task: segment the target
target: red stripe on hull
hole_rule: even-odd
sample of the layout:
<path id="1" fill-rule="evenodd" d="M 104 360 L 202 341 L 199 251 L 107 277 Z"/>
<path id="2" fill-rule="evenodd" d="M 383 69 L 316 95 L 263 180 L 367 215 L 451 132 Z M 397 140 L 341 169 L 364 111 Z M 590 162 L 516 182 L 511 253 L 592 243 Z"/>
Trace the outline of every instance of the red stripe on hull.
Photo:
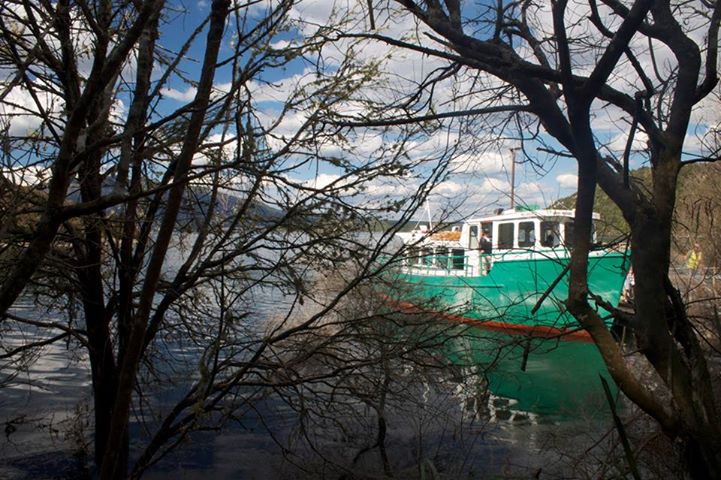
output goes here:
<path id="1" fill-rule="evenodd" d="M 418 313 L 427 313 L 439 316 L 449 321 L 465 324 L 494 331 L 515 335 L 525 335 L 540 338 L 556 338 L 563 341 L 574 341 L 588 343 L 593 343 L 593 339 L 586 330 L 580 329 L 559 328 L 539 325 L 533 325 L 515 324 L 499 321 L 481 320 L 448 313 L 424 310 L 409 302 L 393 302 L 401 309 Z"/>

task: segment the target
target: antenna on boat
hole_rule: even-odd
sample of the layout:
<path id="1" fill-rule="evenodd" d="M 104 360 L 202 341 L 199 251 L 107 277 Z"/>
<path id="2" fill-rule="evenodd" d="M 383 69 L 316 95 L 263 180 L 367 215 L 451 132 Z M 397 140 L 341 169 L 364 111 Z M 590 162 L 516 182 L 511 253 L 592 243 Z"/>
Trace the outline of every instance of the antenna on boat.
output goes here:
<path id="1" fill-rule="evenodd" d="M 431 214 L 430 203 L 428 199 L 426 201 L 426 208 L 428 216 L 429 230 L 430 231 L 434 230 L 433 229 L 432 222 L 432 216 Z"/>
<path id="2" fill-rule="evenodd" d="M 517 148 L 511 148 L 512 159 L 511 172 L 511 186 L 510 199 L 511 201 L 510 208 L 513 209 L 515 208 L 515 175 L 516 155 L 516 151 L 519 149 Z"/>

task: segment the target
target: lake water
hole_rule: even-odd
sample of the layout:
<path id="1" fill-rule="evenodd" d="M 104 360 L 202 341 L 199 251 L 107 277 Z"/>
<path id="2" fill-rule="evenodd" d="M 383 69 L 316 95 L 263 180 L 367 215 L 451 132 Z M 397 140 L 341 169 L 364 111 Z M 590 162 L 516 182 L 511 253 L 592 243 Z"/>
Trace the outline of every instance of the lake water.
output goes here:
<path id="1" fill-rule="evenodd" d="M 581 467 L 568 460 L 604 447 L 596 443 L 611 426 L 599 375 L 608 376 L 593 344 L 545 341 L 527 345 L 518 338 L 461 327 L 447 327 L 438 334 L 448 336 L 435 351 L 448 366 L 442 370 L 424 368 L 421 361 L 396 360 L 383 409 L 387 431 L 384 444 L 389 472 L 400 478 L 409 478 L 438 469 L 450 478 L 487 478 L 499 475 L 531 476 L 540 470 L 549 474 L 567 474 Z M 222 431 L 197 432 L 145 474 L 149 479 L 253 478 L 340 478 L 349 472 L 361 477 L 385 473 L 380 448 L 372 448 L 378 431 L 377 398 L 372 395 L 382 372 L 372 371 L 362 378 L 368 382 L 353 391 L 331 392 L 320 383 L 307 390 L 304 402 L 293 396 L 305 387 L 260 390 L 249 386 L 240 393 L 256 398 L 251 405 L 239 408 L 236 420 L 228 423 Z M 49 478 L 77 478 L 88 459 L 79 454 L 92 429 L 87 423 L 91 386 L 84 356 L 57 344 L 44 348 L 39 356 L 14 379 L 3 376 L 0 401 L 5 434 L 0 442 L 0 478 L 26 479 Z M 272 315 L 285 301 L 265 292 L 254 297 L 257 310 Z M 27 316 L 48 316 L 29 302 L 18 305 L 17 312 Z M 3 345 L 20 344 L 28 333 L 3 332 Z M 157 394 L 160 403 L 174 399 L 173 390 Z M 132 431 L 140 435 L 138 424 Z"/>
<path id="2" fill-rule="evenodd" d="M 452 363 L 462 364 L 458 371 L 432 379 L 419 373 L 415 379 L 398 380 L 403 385 L 388 396 L 386 416 L 388 429 L 386 445 L 394 476 L 402 478 L 418 477 L 418 465 L 432 465 L 449 478 L 488 478 L 505 475 L 531 476 L 540 470 L 553 477 L 577 473 L 583 467 L 568 459 L 581 457 L 604 446 L 596 443 L 610 427 L 607 404 L 598 377 L 605 371 L 593 345 L 565 342 L 553 344 L 547 341 L 534 345 L 522 371 L 523 345 L 508 346 L 487 371 L 449 353 Z M 244 417 L 243 425 L 236 424 L 220 435 L 209 434 L 195 435 L 190 443 L 168 457 L 166 462 L 147 476 L 154 479 L 181 478 L 201 479 L 210 474 L 218 478 L 341 478 L 345 467 L 360 478 L 383 474 L 382 460 L 377 449 L 367 452 L 357 461 L 353 456 L 374 441 L 376 433 L 375 412 L 361 406 L 350 415 L 348 408 L 339 409 L 334 422 L 317 418 L 314 425 L 302 432 L 297 412 L 277 400 L 270 399 Z M 509 343 L 508 337 L 480 332 L 475 347 L 466 335 L 455 353 L 470 354 L 479 365 L 487 365 L 488 356 L 498 353 L 498 342 Z M 276 440 L 267 435 L 270 429 Z"/>

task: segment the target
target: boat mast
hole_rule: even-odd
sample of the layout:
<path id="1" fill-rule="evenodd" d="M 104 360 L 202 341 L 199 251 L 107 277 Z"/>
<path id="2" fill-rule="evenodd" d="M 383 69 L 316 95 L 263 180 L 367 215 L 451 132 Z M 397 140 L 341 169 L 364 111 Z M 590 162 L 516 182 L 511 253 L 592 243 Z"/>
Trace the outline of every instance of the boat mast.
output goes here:
<path id="1" fill-rule="evenodd" d="M 511 172 L 511 190 L 510 194 L 511 198 L 510 199 L 511 201 L 510 208 L 513 209 L 515 208 L 515 172 L 516 156 L 516 152 L 519 148 L 511 148 L 512 159 Z"/>
<path id="2" fill-rule="evenodd" d="M 432 222 L 432 218 L 431 213 L 430 204 L 429 200 L 426 200 L 426 207 L 428 218 L 429 227 L 429 231 L 432 231 L 433 229 Z"/>

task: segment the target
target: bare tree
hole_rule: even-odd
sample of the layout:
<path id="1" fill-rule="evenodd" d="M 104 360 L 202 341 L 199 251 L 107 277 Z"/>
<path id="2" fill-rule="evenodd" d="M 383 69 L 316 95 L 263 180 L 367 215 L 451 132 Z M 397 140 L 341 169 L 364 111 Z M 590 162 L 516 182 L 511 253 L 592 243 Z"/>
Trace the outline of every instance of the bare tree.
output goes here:
<path id="1" fill-rule="evenodd" d="M 672 227 L 679 171 L 691 161 L 717 161 L 717 155 L 684 156 L 684 143 L 691 124 L 708 120 L 694 114 L 717 86 L 720 2 L 614 1 L 494 2 L 487 4 L 400 0 L 381 6 L 368 5 L 371 30 L 357 28 L 336 32 L 337 38 L 375 40 L 401 51 L 418 53 L 430 61 L 429 73 L 421 80 L 406 78 L 393 101 L 368 104 L 370 114 L 336 117 L 334 121 L 349 128 L 366 126 L 424 124 L 460 118 L 476 118 L 478 135 L 498 134 L 519 139 L 526 149 L 542 142 L 541 149 L 551 156 L 574 157 L 578 165 L 575 237 L 570 272 L 569 310 L 594 339 L 614 379 L 625 394 L 658 422 L 668 436 L 685 443 L 689 469 L 696 479 L 721 476 L 721 426 L 706 349 L 689 317 L 678 289 L 669 278 Z M 594 196 L 597 185 L 615 202 L 630 227 L 631 258 L 636 277 L 636 312 L 629 321 L 637 339 L 639 351 L 658 374 L 662 395 L 636 375 L 593 304 L 613 309 L 588 289 L 587 274 Z M 629 180 L 629 164 L 639 139 L 642 144 L 639 155 L 651 168 L 650 189 Z M 386 33 L 388 25 L 406 22 L 410 29 L 398 34 Z M 611 137 L 619 132 L 626 145 L 614 151 Z M 536 156 L 525 150 L 527 161 L 535 161 Z"/>
<path id="2" fill-rule="evenodd" d="M 11 361 L 32 350 L 63 340 L 87 352 L 93 386 L 94 456 L 101 478 L 137 477 L 204 422 L 234 416 L 240 402 L 254 398 L 244 387 L 285 381 L 276 374 L 275 346 L 318 329 L 322 318 L 352 289 L 379 274 L 378 256 L 444 175 L 454 147 L 450 144 L 425 156 L 409 156 L 403 146 L 419 129 L 412 126 L 404 136 L 377 130 L 372 135 L 393 135 L 394 144 L 358 156 L 353 148 L 364 138 L 349 138 L 341 128 L 319 121 L 329 109 L 343 109 L 350 97 L 373 78 L 379 64 L 357 65 L 352 46 L 338 60 L 330 78 L 300 71 L 272 115 L 259 106 L 274 89 L 262 73 L 285 66 L 306 67 L 323 61 L 322 34 L 278 48 L 276 35 L 291 27 L 293 1 L 244 3 L 217 0 L 198 18 L 158 0 L 134 2 L 5 2 L 0 9 L 2 84 L 2 202 L 0 310 L 4 329 L 36 331 L 22 346 L 3 345 L 3 360 Z M 313 277 L 342 265 L 354 273 L 331 295 L 320 295 L 311 288 Z M 280 320 L 269 327 L 260 321 L 252 298 L 264 289 L 291 299 L 273 306 Z M 397 185 L 413 181 L 419 186 L 408 200 L 370 196 L 366 189 L 375 182 Z M 129 425 L 135 411 L 149 436 L 134 464 L 129 465 Z M 61 313 L 60 321 L 28 317 L 13 308 L 23 296 Z M 158 383 L 165 386 L 179 381 L 182 391 L 174 405 L 157 407 L 150 394 Z M 372 234 L 381 218 L 400 219 L 386 232 Z M 306 175 L 328 167 L 334 168 L 333 176 Z M 178 35 L 178 17 L 188 21 L 189 29 Z M 303 316 L 297 310 L 310 304 L 316 306 Z M 155 415 L 141 414 L 156 407 Z"/>

